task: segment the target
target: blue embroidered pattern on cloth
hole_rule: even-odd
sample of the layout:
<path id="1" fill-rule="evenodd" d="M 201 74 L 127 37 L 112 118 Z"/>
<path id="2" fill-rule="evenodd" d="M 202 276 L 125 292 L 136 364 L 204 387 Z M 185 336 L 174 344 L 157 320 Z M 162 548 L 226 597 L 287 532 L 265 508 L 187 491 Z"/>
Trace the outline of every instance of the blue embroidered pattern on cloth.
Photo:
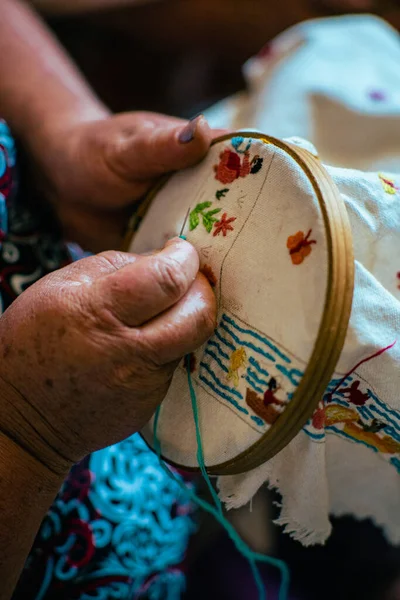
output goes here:
<path id="1" fill-rule="evenodd" d="M 269 338 L 249 326 L 231 313 L 225 311 L 214 334 L 207 344 L 199 366 L 198 383 L 219 401 L 221 399 L 234 409 L 241 418 L 258 431 L 264 433 L 280 414 L 295 390 L 303 374 L 299 367 L 303 365 Z"/>
<path id="2" fill-rule="evenodd" d="M 95 453 L 74 469 L 60 491 L 39 532 L 36 547 L 31 556 L 27 569 L 32 572 L 42 553 L 41 561 L 44 570 L 41 585 L 34 598 L 40 600 L 55 597 L 62 590 L 63 597 L 91 600 L 141 598 L 156 600 L 178 600 L 185 589 L 185 578 L 180 570 L 173 567 L 183 560 L 189 537 L 195 528 L 191 514 L 192 508 L 183 488 L 160 467 L 158 460 L 137 433 L 123 442 Z"/>
<path id="3" fill-rule="evenodd" d="M 185 588 L 185 577 L 180 565 L 184 557 L 189 537 L 195 529 L 193 508 L 180 485 L 166 474 L 155 456 L 137 434 L 125 441 L 93 454 L 72 469 L 41 527 L 12 600 L 47 600 L 64 598 L 70 600 L 127 600 L 131 598 L 154 600 L 180 600 Z M 32 214 L 25 197 L 27 191 L 16 186 L 16 157 L 13 139 L 4 121 L 0 120 L 0 312 L 4 311 L 23 290 L 47 273 L 63 266 L 84 255 L 79 248 L 73 247 L 71 254 L 52 226 L 47 229 L 38 214 Z"/>
<path id="4" fill-rule="evenodd" d="M 191 374 L 195 382 L 212 397 L 231 410 L 254 430 L 264 434 L 279 417 L 292 397 L 304 373 L 307 364 L 265 334 L 257 330 L 221 305 L 221 317 L 214 334 L 207 343 L 202 355 L 193 355 L 191 359 Z M 327 434 L 336 435 L 348 441 L 361 444 L 380 454 L 400 472 L 400 414 L 379 399 L 377 394 L 356 371 L 342 382 L 337 374 L 328 387 L 325 395 L 313 416 L 302 430 L 313 441 L 319 443 L 325 441 Z M 195 230 L 200 222 L 199 215 L 206 211 L 208 233 L 218 224 L 213 222 L 231 208 L 233 187 L 239 179 L 258 173 L 262 169 L 264 160 L 257 153 L 257 142 L 238 136 L 226 142 L 219 156 L 219 162 L 213 166 L 215 183 L 215 201 L 202 202 L 192 210 L 189 231 Z M 310 255 L 317 242 L 311 229 L 295 232 L 282 245 L 282 250 L 288 253 L 292 264 L 299 268 Z M 199 241 L 199 252 L 202 259 L 201 270 L 213 287 L 221 286 L 222 271 L 212 264 L 211 245 L 204 246 Z M 393 195 L 397 189 L 392 179 L 379 175 L 385 192 Z M 247 197 L 242 193 L 236 204 L 242 209 L 239 199 Z"/>
<path id="5" fill-rule="evenodd" d="M 212 338 L 208 341 L 197 369 L 193 369 L 193 379 L 214 398 L 225 404 L 253 428 L 263 434 L 277 420 L 299 384 L 306 365 L 272 340 L 240 320 L 237 316 L 225 310 Z M 312 441 L 319 443 L 324 442 L 328 434 L 337 435 L 351 442 L 362 444 L 377 452 L 400 472 L 400 413 L 381 401 L 368 383 L 355 371 L 343 380 L 338 376 L 331 380 L 324 397 L 313 416 L 303 429 Z"/>

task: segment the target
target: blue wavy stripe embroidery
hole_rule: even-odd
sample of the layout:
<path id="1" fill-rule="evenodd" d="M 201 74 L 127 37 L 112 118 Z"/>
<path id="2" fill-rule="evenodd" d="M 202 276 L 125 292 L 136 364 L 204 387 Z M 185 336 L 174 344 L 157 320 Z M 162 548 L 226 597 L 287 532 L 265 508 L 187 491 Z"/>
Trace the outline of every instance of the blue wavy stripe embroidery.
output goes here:
<path id="1" fill-rule="evenodd" d="M 375 405 L 371 405 L 367 406 L 359 406 L 355 407 L 358 411 L 360 415 L 366 419 L 373 419 L 377 416 L 381 417 L 384 421 L 388 423 L 386 427 L 381 430 L 387 432 L 388 435 L 392 435 L 396 440 L 400 442 L 400 428 L 398 424 L 392 418 L 388 416 L 386 412 L 379 410 Z M 351 408 L 350 404 L 345 402 L 346 401 L 335 400 L 336 403 L 341 405 L 347 408 Z"/>
<path id="2" fill-rule="evenodd" d="M 390 460 L 390 462 L 396 469 L 399 474 L 400 474 L 400 460 L 398 458 L 394 457 L 393 456 Z"/>
<path id="3" fill-rule="evenodd" d="M 234 332 L 227 327 L 225 323 L 220 323 L 220 327 L 228 333 L 233 339 L 239 345 L 247 347 L 260 354 L 269 360 L 275 362 L 275 358 L 271 355 L 263 350 L 263 349 L 259 347 L 254 345 L 253 343 L 241 340 L 239 338 Z"/>
<path id="4" fill-rule="evenodd" d="M 378 452 L 377 448 L 373 446 L 362 440 L 359 440 L 355 438 L 334 426 L 330 426 L 326 428 L 326 432 L 329 433 L 335 433 L 339 435 L 348 439 L 353 442 L 364 445 L 369 448 L 373 450 L 374 452 Z"/>
<path id="5" fill-rule="evenodd" d="M 334 398 L 332 403 L 341 405 L 342 406 L 346 408 L 350 408 L 350 407 L 349 403 L 344 400 L 343 400 L 340 398 Z M 329 401 L 328 405 L 328 407 L 330 403 Z"/>
<path id="6" fill-rule="evenodd" d="M 217 355 L 212 351 L 206 348 L 205 353 L 215 360 L 222 370 L 227 373 L 229 372 L 228 368 L 224 365 Z"/>
<path id="7" fill-rule="evenodd" d="M 270 376 L 268 372 L 264 368 L 263 369 L 255 358 L 251 356 L 249 359 L 250 364 L 258 371 L 265 376 L 268 377 Z"/>
<path id="8" fill-rule="evenodd" d="M 216 388 L 212 382 L 207 379 L 207 378 L 200 374 L 199 376 L 200 380 L 208 386 L 218 395 L 226 400 L 230 403 L 237 409 L 247 415 L 249 414 L 247 410 L 243 407 L 235 400 L 220 390 Z"/>
<path id="9" fill-rule="evenodd" d="M 251 416 L 251 418 L 256 424 L 260 426 L 264 426 L 265 424 L 263 420 L 260 417 L 256 416 Z"/>
<path id="10" fill-rule="evenodd" d="M 255 384 L 253 380 L 247 376 L 246 375 L 245 379 L 250 385 L 254 390 L 261 394 L 263 394 L 263 390 Z"/>
<path id="11" fill-rule="evenodd" d="M 287 363 L 291 363 L 291 360 L 284 354 L 273 344 L 266 338 L 258 333 L 249 329 L 245 329 L 236 324 L 234 320 L 224 314 L 222 317 L 222 320 L 229 324 L 241 333 L 249 335 L 262 342 L 266 345 L 273 351 L 283 360 Z"/>
<path id="12" fill-rule="evenodd" d="M 398 432 L 393 427 L 389 425 L 382 429 L 382 431 L 393 438 L 398 442 L 400 442 L 400 436 Z"/>
<path id="13" fill-rule="evenodd" d="M 228 392 L 236 396 L 240 399 L 243 400 L 243 396 L 242 395 L 239 391 L 224 384 L 219 379 L 212 370 L 207 363 L 202 362 L 201 361 L 200 366 L 208 372 L 211 376 L 217 385 Z"/>
<path id="14" fill-rule="evenodd" d="M 335 389 L 339 384 L 344 385 L 351 383 L 353 379 L 351 375 L 345 378 L 347 379 L 340 378 L 336 379 L 332 379 L 326 388 L 327 392 L 332 392 L 332 388 Z"/>
<path id="15" fill-rule="evenodd" d="M 316 440 L 320 440 L 324 438 L 325 437 L 325 433 L 317 434 L 311 432 L 304 428 L 303 431 L 312 439 Z"/>
<path id="16" fill-rule="evenodd" d="M 261 385 L 268 387 L 268 381 L 265 380 L 259 377 L 255 371 L 254 371 L 250 368 L 248 368 L 247 372 L 248 376 L 255 380 L 255 382 Z"/>
<path id="17" fill-rule="evenodd" d="M 224 352 L 219 344 L 214 340 L 210 340 L 208 343 L 207 347 L 211 346 L 216 348 L 219 353 L 224 359 L 229 360 L 229 355 Z"/>
<path id="18" fill-rule="evenodd" d="M 233 351 L 237 350 L 236 349 L 236 347 L 228 340 L 226 340 L 216 329 L 215 334 L 215 335 L 219 340 Z"/>
<path id="19" fill-rule="evenodd" d="M 283 365 L 281 365 L 277 364 L 276 367 L 282 374 L 288 378 L 293 385 L 297 386 L 300 382 L 295 378 L 296 376 L 301 378 L 303 375 L 303 373 L 297 369 L 293 368 L 294 369 L 289 370 Z"/>
<path id="20" fill-rule="evenodd" d="M 398 420 L 400 420 L 400 413 L 390 408 L 381 401 L 380 400 L 371 390 L 367 390 L 371 398 L 384 410 L 386 414 L 388 413 L 394 416 Z"/>

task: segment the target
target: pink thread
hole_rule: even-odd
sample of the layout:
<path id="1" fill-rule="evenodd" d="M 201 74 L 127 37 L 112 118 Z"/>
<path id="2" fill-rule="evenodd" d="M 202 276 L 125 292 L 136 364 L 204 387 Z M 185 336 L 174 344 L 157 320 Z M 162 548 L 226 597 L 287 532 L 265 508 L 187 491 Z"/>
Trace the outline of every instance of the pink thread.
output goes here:
<path id="1" fill-rule="evenodd" d="M 381 355 L 395 346 L 397 339 L 392 344 L 382 349 L 375 353 L 371 356 L 364 359 L 359 362 L 347 373 L 343 377 L 334 389 L 329 395 L 332 398 L 333 395 L 340 387 L 346 380 L 358 367 L 367 362 Z"/>

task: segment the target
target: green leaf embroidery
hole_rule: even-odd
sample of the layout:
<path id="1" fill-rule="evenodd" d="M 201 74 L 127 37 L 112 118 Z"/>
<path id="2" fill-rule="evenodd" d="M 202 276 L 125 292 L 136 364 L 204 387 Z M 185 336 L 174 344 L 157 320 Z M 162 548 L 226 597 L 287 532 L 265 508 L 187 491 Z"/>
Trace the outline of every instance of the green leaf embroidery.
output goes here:
<path id="1" fill-rule="evenodd" d="M 195 208 L 190 214 L 189 219 L 189 227 L 191 232 L 196 229 L 200 222 L 200 214 L 202 217 L 202 221 L 204 226 L 208 233 L 212 231 L 213 224 L 218 220 L 213 216 L 222 210 L 219 208 L 215 209 L 205 212 L 205 209 L 210 208 L 213 202 L 206 201 L 208 202 L 199 203 Z"/>
<path id="2" fill-rule="evenodd" d="M 211 211 L 210 211 L 203 215 L 203 224 L 208 233 L 210 233 L 212 229 L 213 225 L 219 219 L 213 218 L 215 217 L 211 216 L 217 213 L 222 209 L 216 209 Z"/>
<path id="3" fill-rule="evenodd" d="M 194 210 L 192 211 L 191 212 L 189 218 L 189 227 L 190 231 L 193 231 L 199 224 L 199 217 L 198 213 Z"/>
<path id="4" fill-rule="evenodd" d="M 199 213 L 202 213 L 205 208 L 209 208 L 212 204 L 212 202 L 210 201 L 205 201 L 207 202 L 199 203 L 194 210 Z"/>
<path id="5" fill-rule="evenodd" d="M 215 195 L 216 195 L 216 199 L 219 200 L 223 197 L 225 197 L 226 194 L 229 190 L 229 188 L 225 188 L 221 190 L 219 190 L 217 191 Z"/>

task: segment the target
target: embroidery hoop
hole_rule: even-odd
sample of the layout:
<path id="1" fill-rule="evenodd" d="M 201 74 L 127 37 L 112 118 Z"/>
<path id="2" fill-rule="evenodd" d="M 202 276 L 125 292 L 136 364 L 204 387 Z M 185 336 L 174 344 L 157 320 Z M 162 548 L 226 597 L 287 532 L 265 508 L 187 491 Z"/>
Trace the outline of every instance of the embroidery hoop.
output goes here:
<path id="1" fill-rule="evenodd" d="M 326 237 L 328 271 L 323 313 L 311 356 L 302 378 L 290 402 L 279 418 L 258 441 L 234 458 L 206 469 L 211 475 L 231 475 L 243 473 L 259 466 L 273 457 L 289 443 L 300 431 L 313 414 L 319 403 L 333 374 L 344 344 L 351 313 L 354 285 L 354 261 L 351 229 L 345 205 L 335 184 L 319 160 L 308 151 L 264 134 L 250 131 L 241 131 L 224 135 L 213 140 L 212 146 L 238 136 L 257 139 L 277 147 L 286 152 L 297 164 L 309 180 L 316 195 L 323 219 Z M 161 179 L 148 194 L 140 208 L 131 219 L 123 245 L 123 250 L 128 251 L 134 235 L 152 200 L 172 175 L 168 175 Z M 167 457 L 163 459 L 178 468 L 188 471 L 198 471 L 198 468 L 173 463 Z"/>

